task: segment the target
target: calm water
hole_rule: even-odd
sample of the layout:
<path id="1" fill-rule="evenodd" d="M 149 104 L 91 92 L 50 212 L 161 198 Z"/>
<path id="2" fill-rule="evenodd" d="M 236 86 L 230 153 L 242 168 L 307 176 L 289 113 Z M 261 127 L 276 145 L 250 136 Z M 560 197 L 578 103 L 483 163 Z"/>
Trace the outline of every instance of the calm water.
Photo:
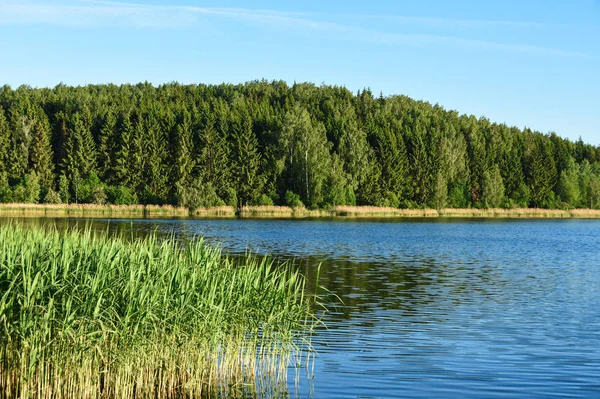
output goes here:
<path id="1" fill-rule="evenodd" d="M 479 221 L 473 220 L 384 222 L 378 221 L 147 220 L 127 221 L 110 221 L 110 230 L 132 226 L 136 232 L 174 232 L 183 238 L 202 234 L 210 242 L 220 243 L 227 252 L 241 255 L 247 250 L 297 260 L 306 275 L 314 281 L 318 264 L 322 262 L 320 284 L 340 297 L 343 303 L 331 302 L 332 311 L 325 316 L 326 329 L 320 329 L 314 341 L 318 354 L 314 364 L 314 378 L 301 375 L 299 392 L 290 380 L 290 396 L 326 398 L 471 397 L 579 397 L 600 398 L 600 221 Z M 97 228 L 106 228 L 106 221 L 94 221 Z"/>

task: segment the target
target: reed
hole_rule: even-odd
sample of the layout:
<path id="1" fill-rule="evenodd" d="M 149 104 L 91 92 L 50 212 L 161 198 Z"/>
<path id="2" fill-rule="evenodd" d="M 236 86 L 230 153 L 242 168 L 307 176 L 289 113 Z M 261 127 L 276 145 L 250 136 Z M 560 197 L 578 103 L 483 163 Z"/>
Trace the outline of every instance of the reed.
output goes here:
<path id="1" fill-rule="evenodd" d="M 231 206 L 220 206 L 216 207 L 196 208 L 191 211 L 191 216 L 200 217 L 213 217 L 234 218 L 236 215 L 235 208 Z"/>
<path id="2" fill-rule="evenodd" d="M 59 232 L 50 228 L 26 228 L 11 224 L 0 227 L 0 398 L 89 398 L 146 397 L 158 398 L 223 396 L 238 395 L 265 385 L 284 384 L 291 356 L 298 353 L 299 343 L 307 341 L 315 322 L 311 309 L 315 298 L 304 293 L 305 279 L 290 267 L 273 265 L 270 261 L 249 257 L 237 263 L 222 255 L 219 248 L 208 246 L 200 239 L 181 245 L 173 236 L 160 241 L 155 235 L 131 241 L 95 234 L 88 230 Z"/>
<path id="3" fill-rule="evenodd" d="M 36 217 L 137 218 L 165 218 L 174 217 L 183 218 L 187 217 L 210 218 L 233 218 L 237 216 L 244 218 L 330 218 L 334 217 L 349 218 L 434 218 L 438 217 L 451 218 L 600 218 L 600 210 L 588 209 L 573 209 L 569 210 L 530 208 L 519 208 L 507 209 L 497 208 L 479 209 L 475 208 L 409 209 L 403 209 L 388 207 L 360 206 L 336 206 L 330 209 L 307 209 L 303 207 L 292 208 L 285 206 L 244 206 L 236 213 L 234 207 L 226 206 L 191 209 L 166 205 L 104 205 L 82 204 L 55 205 L 45 204 L 0 204 L 0 216 Z"/>
<path id="4" fill-rule="evenodd" d="M 573 209 L 569 211 L 571 217 L 578 218 L 600 218 L 600 210 L 596 209 Z"/>
<path id="5" fill-rule="evenodd" d="M 421 218 L 438 217 L 439 215 L 435 209 L 402 209 L 390 207 L 358 206 L 336 206 L 334 209 L 337 216 L 360 218 L 361 217 L 402 217 Z"/>
<path id="6" fill-rule="evenodd" d="M 239 216 L 243 218 L 306 218 L 329 217 L 334 217 L 336 212 L 322 209 L 308 209 L 304 207 L 272 206 L 243 206 L 239 212 Z"/>
<path id="7" fill-rule="evenodd" d="M 439 210 L 440 217 L 463 217 L 486 218 L 568 218 L 573 216 L 568 211 L 555 209 L 529 208 L 519 208 L 507 209 L 499 208 L 477 209 L 457 209 L 448 208 Z"/>

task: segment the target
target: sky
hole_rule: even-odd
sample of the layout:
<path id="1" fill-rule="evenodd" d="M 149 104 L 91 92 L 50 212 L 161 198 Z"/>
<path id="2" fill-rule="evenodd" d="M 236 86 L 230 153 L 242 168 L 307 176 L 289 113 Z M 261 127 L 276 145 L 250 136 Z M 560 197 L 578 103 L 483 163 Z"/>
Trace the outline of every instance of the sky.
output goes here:
<path id="1" fill-rule="evenodd" d="M 400 94 L 511 126 L 526 127 L 545 133 L 554 132 L 569 139 L 600 145 L 600 0 L 454 0 L 372 0 L 368 1 L 316 0 L 293 1 L 273 0 L 235 1 L 146 0 L 112 1 L 80 0 L 0 0 L 0 85 L 7 84 L 14 88 L 24 84 L 34 87 L 53 87 L 59 83 L 71 85 L 150 82 L 156 85 L 176 81 L 182 83 L 239 83 L 261 79 L 345 86 L 354 92 L 366 88 L 386 96 Z"/>

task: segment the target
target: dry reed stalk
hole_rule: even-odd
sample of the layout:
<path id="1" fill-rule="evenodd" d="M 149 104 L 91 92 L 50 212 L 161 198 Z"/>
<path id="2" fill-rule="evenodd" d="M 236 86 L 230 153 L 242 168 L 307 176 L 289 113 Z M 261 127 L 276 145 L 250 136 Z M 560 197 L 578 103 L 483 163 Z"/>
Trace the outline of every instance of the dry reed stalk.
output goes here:
<path id="1" fill-rule="evenodd" d="M 235 217 L 235 211 L 234 207 L 230 206 L 217 206 L 219 207 L 214 207 L 198 208 L 194 209 L 191 213 L 192 216 L 203 217 Z"/>

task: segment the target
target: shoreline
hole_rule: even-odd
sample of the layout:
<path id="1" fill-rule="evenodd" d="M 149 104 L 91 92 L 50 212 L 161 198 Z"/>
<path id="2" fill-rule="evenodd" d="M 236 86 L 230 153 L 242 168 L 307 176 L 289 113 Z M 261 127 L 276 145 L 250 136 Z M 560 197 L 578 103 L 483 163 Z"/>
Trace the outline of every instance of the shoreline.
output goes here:
<path id="1" fill-rule="evenodd" d="M 569 210 L 528 208 L 505 209 L 499 208 L 480 209 L 470 208 L 416 209 L 405 209 L 364 206 L 338 206 L 328 210 L 323 209 L 311 210 L 304 208 L 292 208 L 285 206 L 244 206 L 238 213 L 234 207 L 226 206 L 192 209 L 167 205 L 104 205 L 82 204 L 32 204 L 10 203 L 0 205 L 0 217 L 72 217 L 105 218 L 217 218 L 266 219 L 293 219 L 326 218 L 348 219 L 375 218 L 387 219 L 420 218 L 428 219 L 439 218 L 465 218 L 510 219 L 535 218 L 540 219 L 600 219 L 600 210 L 592 209 L 573 209 Z"/>

